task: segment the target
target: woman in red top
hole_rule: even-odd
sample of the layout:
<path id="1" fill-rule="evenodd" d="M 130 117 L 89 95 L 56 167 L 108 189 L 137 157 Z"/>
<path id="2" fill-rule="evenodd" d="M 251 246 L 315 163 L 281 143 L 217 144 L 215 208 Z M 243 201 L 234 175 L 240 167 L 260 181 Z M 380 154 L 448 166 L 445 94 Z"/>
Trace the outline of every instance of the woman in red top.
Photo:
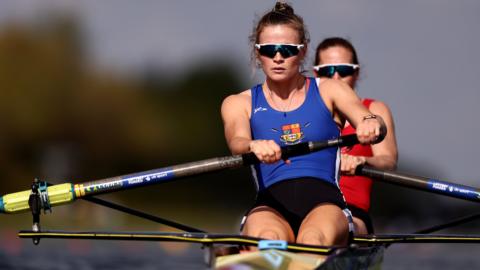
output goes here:
<path id="1" fill-rule="evenodd" d="M 370 216 L 368 214 L 370 206 L 370 196 L 372 180 L 366 177 L 353 175 L 357 166 L 365 164 L 380 169 L 384 169 L 391 170 L 395 169 L 398 157 L 393 119 L 390 111 L 387 105 L 381 101 L 369 99 L 363 99 L 363 104 L 373 113 L 381 116 L 384 120 L 388 131 L 384 140 L 380 143 L 373 145 L 357 145 L 352 148 L 348 148 L 342 149 L 340 188 L 344 195 L 349 208 L 353 214 L 356 234 L 362 234 L 373 233 L 373 228 Z M 359 76 L 360 68 L 356 51 L 352 44 L 343 38 L 335 37 L 324 39 L 316 48 L 314 73 L 322 80 L 329 78 L 345 81 L 354 90 Z M 347 121 L 342 131 L 342 135 L 353 134 L 355 130 Z"/>

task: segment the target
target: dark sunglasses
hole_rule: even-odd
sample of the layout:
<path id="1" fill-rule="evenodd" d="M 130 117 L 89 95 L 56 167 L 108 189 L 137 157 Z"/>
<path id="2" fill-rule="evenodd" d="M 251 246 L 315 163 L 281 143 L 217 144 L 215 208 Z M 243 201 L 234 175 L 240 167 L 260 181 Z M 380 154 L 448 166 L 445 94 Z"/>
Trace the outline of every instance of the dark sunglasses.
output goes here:
<path id="1" fill-rule="evenodd" d="M 336 71 L 342 78 L 344 77 L 354 75 L 354 74 L 359 67 L 359 65 L 353 64 L 341 63 L 343 64 L 327 64 L 314 66 L 314 69 L 319 77 L 325 77 L 332 78 Z"/>
<path id="2" fill-rule="evenodd" d="M 292 56 L 298 55 L 300 49 L 304 47 L 304 45 L 302 44 L 255 44 L 255 49 L 256 47 L 260 55 L 265 56 L 270 58 L 274 58 L 278 51 L 280 53 L 283 58 L 288 58 Z"/>

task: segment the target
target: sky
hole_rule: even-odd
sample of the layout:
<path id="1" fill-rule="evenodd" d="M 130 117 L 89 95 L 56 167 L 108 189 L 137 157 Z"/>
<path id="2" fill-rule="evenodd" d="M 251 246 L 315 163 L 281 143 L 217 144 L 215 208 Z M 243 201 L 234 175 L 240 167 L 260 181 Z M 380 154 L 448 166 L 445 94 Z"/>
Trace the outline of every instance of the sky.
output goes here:
<path id="1" fill-rule="evenodd" d="M 378 99 L 389 105 L 394 117 L 399 150 L 399 171 L 438 178 L 458 183 L 480 186 L 480 177 L 478 173 L 480 146 L 476 137 L 480 132 L 480 127 L 476 121 L 480 115 L 480 90 L 476 82 L 480 77 L 480 0 L 402 0 L 336 0 L 328 1 L 306 0 L 302 1 L 291 1 L 296 12 L 303 17 L 310 33 L 311 40 L 306 68 L 310 69 L 316 45 L 324 38 L 331 36 L 347 37 L 357 49 L 362 69 L 361 79 L 357 89 L 360 96 Z M 0 2 L 0 27 L 12 21 L 27 22 L 53 12 L 63 12 L 77 16 L 80 21 L 88 50 L 89 60 L 99 69 L 115 70 L 123 74 L 135 73 L 152 66 L 159 67 L 172 72 L 172 76 L 181 76 L 183 70 L 194 65 L 207 65 L 213 58 L 231 59 L 239 73 L 250 82 L 261 82 L 263 78 L 259 72 L 253 73 L 249 62 L 250 50 L 248 38 L 256 18 L 272 7 L 275 1 L 255 0 L 232 1 L 228 0 L 196 1 L 130 1 L 126 0 L 106 1 L 82 0 L 73 1 L 57 0 L 5 0 Z M 244 90 L 252 85 L 245 85 Z"/>

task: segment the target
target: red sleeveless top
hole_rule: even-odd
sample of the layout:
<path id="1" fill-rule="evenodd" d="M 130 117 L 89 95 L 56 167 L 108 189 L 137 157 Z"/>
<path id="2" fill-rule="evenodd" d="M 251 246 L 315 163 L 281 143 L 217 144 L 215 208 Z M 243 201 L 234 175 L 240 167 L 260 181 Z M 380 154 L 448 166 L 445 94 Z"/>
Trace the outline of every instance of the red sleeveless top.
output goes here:
<path id="1" fill-rule="evenodd" d="M 372 182 L 370 178 L 362 176 L 351 175 L 342 175 L 340 179 L 340 188 L 345 198 L 348 205 L 352 205 L 365 211 L 368 212 L 370 207 L 370 197 Z M 364 156 L 369 157 L 373 156 L 372 149 L 370 145 L 364 145 L 358 144 L 352 147 L 343 147 L 340 152 L 355 156 Z M 344 128 L 341 133 L 343 135 L 347 135 L 355 133 L 355 129 L 350 125 Z M 370 104 L 375 100 L 369 99 L 364 99 L 363 103 L 366 108 L 369 108 Z"/>

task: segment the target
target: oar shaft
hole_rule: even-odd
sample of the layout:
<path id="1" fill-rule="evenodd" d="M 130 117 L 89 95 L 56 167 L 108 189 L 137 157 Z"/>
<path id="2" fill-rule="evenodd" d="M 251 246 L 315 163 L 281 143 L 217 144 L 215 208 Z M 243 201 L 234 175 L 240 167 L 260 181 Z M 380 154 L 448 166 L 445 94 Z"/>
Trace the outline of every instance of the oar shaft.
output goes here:
<path id="1" fill-rule="evenodd" d="M 358 174 L 370 177 L 375 180 L 378 180 L 384 182 L 434 193 L 456 198 L 476 202 L 480 202 L 480 189 L 468 186 L 435 179 L 431 178 L 401 174 L 396 172 L 379 170 L 369 167 L 359 167 L 356 174 Z"/>
<path id="2" fill-rule="evenodd" d="M 75 185 L 74 189 L 76 198 L 81 197 L 100 194 L 119 190 L 123 190 L 172 180 L 189 176 L 196 175 L 218 171 L 230 168 L 238 168 L 247 165 L 258 163 L 258 160 L 252 152 L 247 154 L 213 158 L 154 170 L 98 180 Z M 308 142 L 290 146 L 282 147 L 282 157 L 287 158 L 295 156 L 303 155 L 331 147 L 352 145 L 358 143 L 355 135 L 350 135 L 322 142 Z"/>
<path id="3" fill-rule="evenodd" d="M 218 171 L 229 168 L 236 168 L 247 165 L 255 164 L 259 161 L 253 153 L 246 154 L 213 158 L 168 167 L 141 172 L 76 184 L 74 185 L 69 183 L 51 186 L 47 188 L 49 204 L 53 206 L 70 202 L 78 198 L 134 188 L 142 186 L 155 184 L 189 176 Z M 307 142 L 282 148 L 282 157 L 286 159 L 290 157 L 306 154 L 331 147 L 350 146 L 359 142 L 354 134 L 322 142 Z M 28 200 L 31 192 L 30 190 L 6 195 L 0 198 L 0 213 L 14 213 L 29 210 Z"/>
<path id="4" fill-rule="evenodd" d="M 78 198 L 88 196 L 112 192 L 120 190 L 124 190 L 142 186 L 165 182 L 184 177 L 222 170 L 222 169 L 242 167 L 243 163 L 242 156 L 238 155 L 237 156 L 233 156 L 214 158 L 167 167 L 143 172 L 108 178 L 74 185 L 75 196 Z"/>
<path id="5" fill-rule="evenodd" d="M 210 172 L 221 170 L 227 168 L 236 168 L 242 166 L 244 163 L 241 155 L 213 158 L 179 165 L 141 172 L 76 184 L 68 183 L 50 186 L 47 189 L 48 199 L 51 206 L 54 206 L 71 202 L 78 198 L 134 188 L 137 187 L 170 181 L 174 179 Z M 25 211 L 29 209 L 28 203 L 31 192 L 29 189 L 25 191 L 10 194 L 0 197 L 0 213 L 13 213 Z"/>

